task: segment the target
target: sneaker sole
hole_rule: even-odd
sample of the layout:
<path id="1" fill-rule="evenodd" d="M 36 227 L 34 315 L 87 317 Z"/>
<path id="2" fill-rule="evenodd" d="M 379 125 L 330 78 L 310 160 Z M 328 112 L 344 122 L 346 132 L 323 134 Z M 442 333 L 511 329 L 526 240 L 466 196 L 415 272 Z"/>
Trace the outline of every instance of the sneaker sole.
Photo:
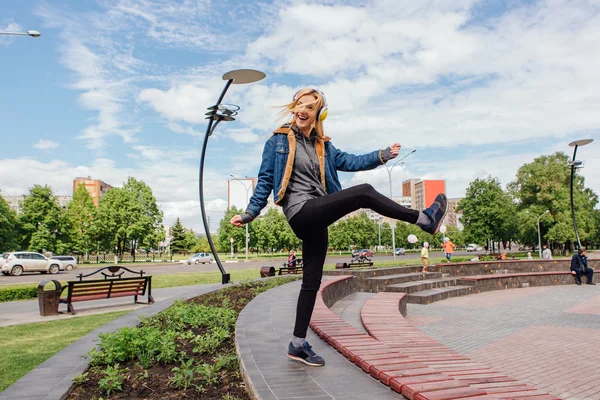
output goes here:
<path id="1" fill-rule="evenodd" d="M 439 224 L 437 225 L 435 231 L 434 229 L 433 235 L 437 234 L 438 233 L 441 226 L 444 220 L 448 210 L 446 205 L 446 209 L 443 215 L 440 220 Z"/>
<path id="2" fill-rule="evenodd" d="M 432 234 L 433 235 L 437 234 L 447 214 L 448 210 L 448 201 L 446 197 L 446 208 L 443 215 L 439 221 L 439 222 Z"/>
<path id="3" fill-rule="evenodd" d="M 287 357 L 292 360 L 295 361 L 303 363 L 309 366 L 316 367 L 321 367 L 325 365 L 323 364 L 318 364 L 309 362 L 304 359 L 300 357 L 294 356 L 290 354 L 287 354 Z"/>

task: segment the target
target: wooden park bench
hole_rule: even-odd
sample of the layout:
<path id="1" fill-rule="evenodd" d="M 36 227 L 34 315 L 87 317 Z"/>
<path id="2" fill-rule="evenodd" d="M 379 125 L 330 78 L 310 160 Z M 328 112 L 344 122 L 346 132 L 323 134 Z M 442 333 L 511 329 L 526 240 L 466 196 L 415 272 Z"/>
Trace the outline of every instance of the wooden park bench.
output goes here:
<path id="1" fill-rule="evenodd" d="M 138 303 L 138 296 L 143 296 L 147 294 L 147 304 L 155 303 L 151 293 L 151 276 L 144 276 L 145 272 L 141 271 L 137 272 L 121 266 L 109 266 L 85 275 L 81 273 L 78 276 L 78 280 L 72 281 L 68 281 L 63 290 L 67 289 L 66 298 L 61 295 L 60 302 L 67 304 L 67 312 L 76 314 L 73 304 L 75 302 L 134 296 L 134 303 Z M 101 275 L 104 278 L 85 280 L 83 279 L 97 274 Z M 123 277 L 125 271 L 138 276 L 127 277 Z"/>
<path id="2" fill-rule="evenodd" d="M 295 264 L 293 263 L 284 262 L 280 268 L 278 270 L 278 275 L 287 274 L 301 274 L 303 271 L 303 261 L 301 258 L 297 258 Z"/>
<path id="3" fill-rule="evenodd" d="M 350 263 L 336 263 L 336 269 L 341 269 L 355 267 L 368 267 L 373 266 L 373 261 L 365 256 L 360 255 L 352 259 Z"/>

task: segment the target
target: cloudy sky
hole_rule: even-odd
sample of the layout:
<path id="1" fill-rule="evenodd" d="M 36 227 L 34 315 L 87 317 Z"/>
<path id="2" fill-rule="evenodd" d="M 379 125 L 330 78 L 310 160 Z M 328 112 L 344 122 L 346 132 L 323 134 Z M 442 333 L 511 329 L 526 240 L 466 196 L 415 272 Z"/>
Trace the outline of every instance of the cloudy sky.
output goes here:
<path id="1" fill-rule="evenodd" d="M 517 168 L 541 155 L 563 150 L 570 155 L 569 141 L 600 137 L 600 8 L 599 0 L 493 1 L 360 0 L 295 1 L 185 0 L 103 0 L 39 1 L 1 0 L 0 31 L 40 30 L 41 38 L 0 35 L 0 131 L 3 155 L 0 165 L 0 191 L 6 195 L 22 195 L 34 184 L 49 184 L 56 194 L 71 194 L 73 177 L 88 175 L 119 187 L 129 175 L 145 181 L 152 189 L 170 225 L 178 215 L 186 226 L 202 231 L 197 190 L 199 157 L 206 126 L 204 115 L 223 89 L 222 75 L 231 69 L 250 68 L 264 71 L 268 78 L 255 84 L 231 86 L 224 102 L 241 106 L 237 121 L 219 126 L 209 142 L 204 185 L 212 231 L 216 230 L 227 205 L 227 179 L 231 173 L 240 177 L 256 175 L 264 142 L 278 125 L 276 106 L 288 103 L 296 90 L 307 85 L 320 88 L 328 96 L 329 116 L 324 127 L 338 149 L 356 153 L 382 148 L 396 141 L 403 145 L 401 156 L 418 149 L 392 172 L 393 194 L 400 194 L 403 179 L 446 179 L 448 196 L 460 198 L 471 180 L 492 175 L 506 184 L 514 179 Z M 587 186 L 600 193 L 599 140 L 579 150 L 578 158 L 584 159 Z M 345 187 L 368 181 L 387 195 L 389 174 L 383 167 L 373 171 L 340 175 Z"/>

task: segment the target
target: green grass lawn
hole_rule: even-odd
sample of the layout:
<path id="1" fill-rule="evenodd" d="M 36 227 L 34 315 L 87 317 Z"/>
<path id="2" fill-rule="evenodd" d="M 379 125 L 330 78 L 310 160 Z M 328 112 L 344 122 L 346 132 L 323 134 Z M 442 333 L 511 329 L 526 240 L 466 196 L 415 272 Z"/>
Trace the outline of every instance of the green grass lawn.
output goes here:
<path id="1" fill-rule="evenodd" d="M 0 327 L 0 379 L 0 392 L 7 388 L 31 370 L 58 352 L 93 330 L 130 311 L 117 312 L 58 320 L 4 327 Z"/>

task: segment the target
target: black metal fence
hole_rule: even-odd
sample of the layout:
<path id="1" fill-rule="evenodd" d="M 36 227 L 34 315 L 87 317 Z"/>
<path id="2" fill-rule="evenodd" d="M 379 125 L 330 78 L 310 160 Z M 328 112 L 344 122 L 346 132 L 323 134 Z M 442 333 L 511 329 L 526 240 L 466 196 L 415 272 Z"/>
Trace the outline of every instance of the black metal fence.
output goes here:
<path id="1" fill-rule="evenodd" d="M 114 253 L 100 253 L 98 254 L 91 254 L 87 255 L 75 254 L 70 254 L 77 259 L 78 264 L 90 264 L 113 263 L 125 263 L 148 262 L 173 262 L 173 255 L 164 253 L 137 253 L 133 255 L 129 253 L 123 254 L 118 258 Z"/>

